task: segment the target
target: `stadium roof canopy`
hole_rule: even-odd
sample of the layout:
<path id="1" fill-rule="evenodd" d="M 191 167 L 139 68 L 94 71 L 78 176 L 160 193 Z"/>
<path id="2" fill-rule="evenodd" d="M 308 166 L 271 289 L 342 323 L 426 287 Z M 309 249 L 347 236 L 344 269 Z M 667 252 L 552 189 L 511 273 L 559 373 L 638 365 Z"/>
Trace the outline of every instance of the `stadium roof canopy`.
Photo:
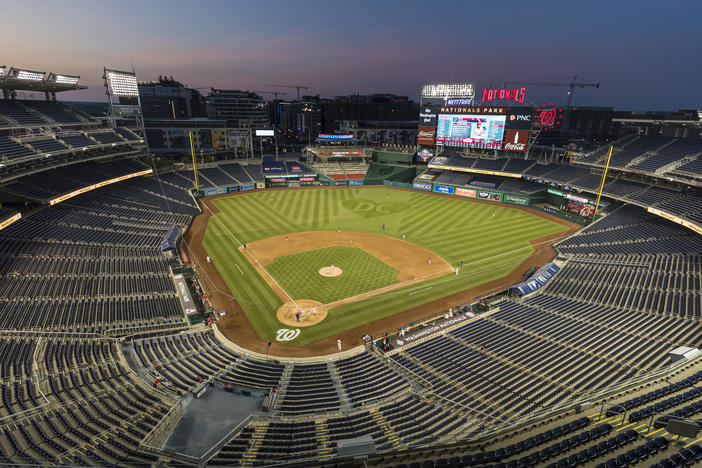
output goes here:
<path id="1" fill-rule="evenodd" d="M 701 122 L 692 120 L 664 119 L 656 119 L 628 118 L 613 118 L 612 121 L 615 122 L 635 124 L 646 124 L 655 125 L 666 124 L 670 125 L 691 126 L 700 126 Z"/>
<path id="2" fill-rule="evenodd" d="M 87 89 L 87 86 L 79 85 L 78 81 L 81 76 L 52 73 L 40 72 L 12 67 L 0 66 L 0 89 L 8 91 L 30 91 L 51 93 Z"/>

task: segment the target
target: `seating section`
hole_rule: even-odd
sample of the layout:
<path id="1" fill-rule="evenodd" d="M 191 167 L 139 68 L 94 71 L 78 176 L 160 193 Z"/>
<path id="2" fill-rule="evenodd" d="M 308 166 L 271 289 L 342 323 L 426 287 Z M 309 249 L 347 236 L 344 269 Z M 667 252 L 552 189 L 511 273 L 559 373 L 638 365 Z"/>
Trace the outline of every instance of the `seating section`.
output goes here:
<path id="1" fill-rule="evenodd" d="M 445 184 L 459 186 L 463 186 L 467 184 L 472 178 L 472 174 L 468 173 L 461 172 L 445 171 L 440 174 L 433 182 L 437 184 Z"/>
<path id="2" fill-rule="evenodd" d="M 112 466 L 130 464 L 151 464 L 158 461 L 158 457 L 139 449 L 139 442 L 162 418 L 171 403 L 162 396 L 133 379 L 121 359 L 116 341 L 103 338 L 44 335 L 40 336 L 17 333 L 13 335 L 0 335 L 0 353 L 3 361 L 0 410 L 3 417 L 12 417 L 14 422 L 7 421 L 0 432 L 0 456 L 4 462 L 15 466 L 23 464 L 48 465 Z"/>
<path id="3" fill-rule="evenodd" d="M 655 136 L 647 136 L 629 135 L 614 143 L 614 149 L 610 162 L 611 167 L 633 171 L 695 179 L 699 179 L 702 172 L 702 141 L 698 138 L 674 138 Z M 604 166 L 609 148 L 609 143 L 582 157 L 578 158 L 576 162 Z"/>
<path id="4" fill-rule="evenodd" d="M 19 101 L 4 99 L 0 99 L 0 116 L 4 117 L 10 124 L 10 126 L 25 126 L 29 127 L 36 126 L 47 126 L 51 124 L 51 121 L 42 117 L 38 112 L 32 112 L 30 107 L 25 104 L 32 101 Z"/>
<path id="5" fill-rule="evenodd" d="M 236 163 L 227 163 L 219 165 L 219 169 L 226 173 L 239 184 L 250 184 L 254 182 L 252 178 L 240 164 Z"/>
<path id="6" fill-rule="evenodd" d="M 113 130 L 104 129 L 102 130 L 92 131 L 88 132 L 88 136 L 95 140 L 99 145 L 103 145 L 120 143 L 124 143 L 126 141 Z"/>
<path id="7" fill-rule="evenodd" d="M 58 124 L 66 125 L 69 124 L 79 124 L 87 122 L 89 120 L 82 114 L 78 113 L 72 109 L 56 101 L 27 100 L 21 102 L 25 107 L 34 110 Z"/>
<path id="8" fill-rule="evenodd" d="M 658 150 L 655 154 L 636 164 L 629 166 L 633 170 L 639 170 L 653 173 L 666 166 L 677 161 L 693 155 L 699 155 L 702 151 L 702 139 L 673 139 L 666 145 Z"/>
<path id="9" fill-rule="evenodd" d="M 245 170 L 255 182 L 264 182 L 264 179 L 261 166 L 258 164 L 251 164 L 242 166 Z"/>
<path id="10" fill-rule="evenodd" d="M 17 211 L 13 209 L 9 208 L 1 207 L 0 205 L 0 222 L 4 221 L 16 215 Z"/>
<path id="11" fill-rule="evenodd" d="M 313 169 L 324 174 L 330 178 L 334 180 L 340 180 L 344 181 L 348 179 L 347 178 L 341 165 L 339 161 L 331 161 L 327 162 L 317 161 L 311 164 Z"/>
<path id="12" fill-rule="evenodd" d="M 473 166 L 473 169 L 477 169 L 491 171 L 502 171 L 505 165 L 509 161 L 507 158 L 495 159 L 487 159 L 479 158 Z"/>
<path id="13" fill-rule="evenodd" d="M 141 138 L 128 128 L 120 127 L 122 128 L 116 128 L 114 132 L 121 136 L 124 140 L 129 141 L 139 141 Z"/>
<path id="14" fill-rule="evenodd" d="M 119 196 L 120 192 L 112 187 L 106 187 L 68 200 L 58 205 L 46 208 L 0 231 L 0 328 L 8 329 L 63 330 L 79 329 L 112 334 L 122 334 L 145 329 L 178 329 L 186 326 L 170 277 L 170 265 L 160 252 L 159 244 L 165 232 L 174 224 L 185 224 L 195 209 L 184 205 L 185 210 L 168 211 L 164 205 L 149 205 L 150 198 L 158 198 L 143 191 L 144 197 L 134 201 Z M 134 171 L 132 163 L 114 163 Z M 81 174 L 90 177 L 92 169 L 82 168 Z"/>
<path id="15" fill-rule="evenodd" d="M 198 174 L 200 186 L 207 187 L 207 186 L 216 187 L 225 187 L 237 184 L 237 181 L 226 172 L 217 167 L 211 167 L 207 168 L 198 168 Z"/>
<path id="16" fill-rule="evenodd" d="M 32 149 L 5 136 L 0 136 L 0 160 L 10 159 L 14 159 L 37 156 L 37 154 Z"/>
<path id="17" fill-rule="evenodd" d="M 66 145 L 71 148 L 84 148 L 89 147 L 95 145 L 95 142 L 82 133 L 78 133 L 74 134 L 62 134 L 57 137 Z"/>
<path id="18" fill-rule="evenodd" d="M 56 152 L 60 152 L 68 150 L 68 147 L 62 144 L 58 141 L 52 138 L 39 138 L 37 139 L 28 139 L 22 140 L 23 144 L 31 146 L 34 150 L 41 154 L 46 154 Z"/>
<path id="19" fill-rule="evenodd" d="M 58 196 L 92 184 L 135 172 L 142 171 L 146 168 L 143 164 L 123 161 L 103 163 L 92 162 L 56 168 L 25 177 L 16 182 L 0 187 L 0 191 L 5 191 L 21 197 L 44 201 L 52 199 Z"/>

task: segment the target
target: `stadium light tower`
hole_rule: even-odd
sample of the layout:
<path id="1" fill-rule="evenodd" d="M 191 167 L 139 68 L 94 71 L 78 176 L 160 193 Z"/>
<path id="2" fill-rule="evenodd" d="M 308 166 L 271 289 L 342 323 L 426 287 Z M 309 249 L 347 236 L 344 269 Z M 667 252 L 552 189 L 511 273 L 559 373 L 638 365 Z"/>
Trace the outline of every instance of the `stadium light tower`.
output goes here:
<path id="1" fill-rule="evenodd" d="M 133 128 L 146 143 L 144 122 L 139 95 L 138 86 L 134 69 L 130 72 L 104 68 L 104 72 L 103 77 L 108 98 L 108 111 L 107 118 L 109 125 L 113 128 L 117 128 L 117 118 L 135 122 Z M 123 99 L 128 102 L 123 103 Z"/>

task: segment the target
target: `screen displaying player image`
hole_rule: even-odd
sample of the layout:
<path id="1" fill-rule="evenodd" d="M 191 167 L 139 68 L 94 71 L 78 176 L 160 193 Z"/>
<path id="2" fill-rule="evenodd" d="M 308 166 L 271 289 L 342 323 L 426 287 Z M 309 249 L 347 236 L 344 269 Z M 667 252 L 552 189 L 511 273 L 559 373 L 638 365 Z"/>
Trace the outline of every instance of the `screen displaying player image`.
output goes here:
<path id="1" fill-rule="evenodd" d="M 504 135 L 505 115 L 475 115 L 441 114 L 438 119 L 436 144 L 446 146 L 480 148 L 501 149 Z"/>

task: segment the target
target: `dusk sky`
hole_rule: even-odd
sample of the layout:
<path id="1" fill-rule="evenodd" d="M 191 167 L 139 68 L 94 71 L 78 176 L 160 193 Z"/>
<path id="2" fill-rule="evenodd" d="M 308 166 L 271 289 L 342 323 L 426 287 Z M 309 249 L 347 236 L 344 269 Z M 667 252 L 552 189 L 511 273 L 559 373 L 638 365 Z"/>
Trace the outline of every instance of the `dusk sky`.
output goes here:
<path id="1" fill-rule="evenodd" d="M 167 74 L 191 86 L 272 91 L 263 84 L 297 84 L 310 86 L 306 93 L 329 97 L 359 93 L 396 93 L 417 99 L 422 82 L 476 82 L 479 91 L 485 86 L 502 87 L 505 82 L 570 81 L 575 74 L 581 82 L 601 82 L 601 89 L 576 89 L 574 105 L 612 106 L 618 109 L 647 110 L 702 109 L 702 52 L 702 2 L 696 0 L 642 1 L 503 1 L 499 2 L 371 1 L 340 2 L 324 1 L 102 1 L 24 1 L 3 3 L 0 64 L 79 75 L 89 90 L 63 95 L 60 99 L 100 101 L 105 99 L 101 76 L 103 66 L 119 69 L 135 67 L 138 80 L 147 81 Z M 567 88 L 527 87 L 527 97 L 538 104 L 549 101 L 565 104 Z M 295 97 L 295 89 L 288 89 L 287 99 Z"/>

